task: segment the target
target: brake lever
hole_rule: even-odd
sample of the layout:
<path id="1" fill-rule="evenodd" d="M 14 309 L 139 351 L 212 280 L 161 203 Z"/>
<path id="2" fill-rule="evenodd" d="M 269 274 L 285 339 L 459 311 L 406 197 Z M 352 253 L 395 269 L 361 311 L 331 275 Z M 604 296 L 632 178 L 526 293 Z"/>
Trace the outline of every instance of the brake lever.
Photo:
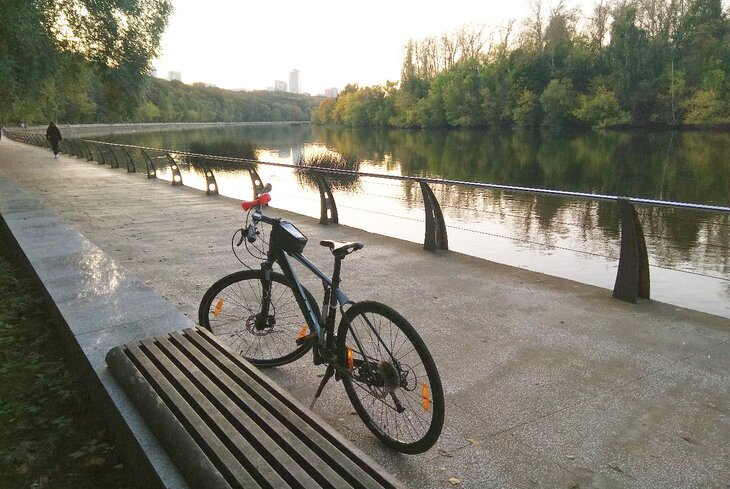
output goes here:
<path id="1" fill-rule="evenodd" d="M 236 247 L 240 247 L 243 242 L 244 238 L 246 234 L 244 228 L 239 229 L 240 233 L 241 231 L 241 236 L 236 245 Z"/>

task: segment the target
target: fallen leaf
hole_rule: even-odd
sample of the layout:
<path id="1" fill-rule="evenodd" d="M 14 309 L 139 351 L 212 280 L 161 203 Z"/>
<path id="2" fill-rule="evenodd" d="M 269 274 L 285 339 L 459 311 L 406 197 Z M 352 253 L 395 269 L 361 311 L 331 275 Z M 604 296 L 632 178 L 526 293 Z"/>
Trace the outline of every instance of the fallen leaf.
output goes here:
<path id="1" fill-rule="evenodd" d="M 107 460 L 101 457 L 94 457 L 96 458 L 92 458 L 85 463 L 84 466 L 88 467 L 89 466 L 99 466 L 103 465 L 106 461 Z"/>
<path id="2" fill-rule="evenodd" d="M 575 456 L 571 454 L 567 454 L 566 457 L 567 458 L 571 460 L 574 460 L 575 458 Z"/>
<path id="3" fill-rule="evenodd" d="M 712 409 L 717 409 L 717 406 L 714 404 L 709 402 L 705 405 L 708 405 L 706 406 Z"/>
<path id="4" fill-rule="evenodd" d="M 471 438 L 468 438 L 465 440 L 474 445 L 479 445 L 481 442 L 475 439 Z"/>
<path id="5" fill-rule="evenodd" d="M 441 455 L 445 457 L 453 457 L 453 454 L 445 450 L 439 448 L 438 453 Z"/>
<path id="6" fill-rule="evenodd" d="M 447 470 L 445 466 L 441 466 L 437 469 L 440 471 L 445 471 Z"/>
<path id="7" fill-rule="evenodd" d="M 448 482 L 453 485 L 457 485 L 461 483 L 461 480 L 457 478 L 453 477 L 448 479 Z"/>
<path id="8" fill-rule="evenodd" d="M 20 465 L 16 470 L 17 473 L 22 475 L 27 473 L 29 471 L 29 467 L 28 465 L 24 463 L 25 464 Z"/>

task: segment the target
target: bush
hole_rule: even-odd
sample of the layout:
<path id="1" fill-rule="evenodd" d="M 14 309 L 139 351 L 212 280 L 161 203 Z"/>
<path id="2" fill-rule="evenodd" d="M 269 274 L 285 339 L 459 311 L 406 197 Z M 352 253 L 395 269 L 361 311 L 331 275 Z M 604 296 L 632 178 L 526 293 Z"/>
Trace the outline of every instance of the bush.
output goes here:
<path id="1" fill-rule="evenodd" d="M 544 113 L 543 125 L 550 127 L 560 127 L 571 123 L 573 118 L 573 112 L 575 108 L 575 95 L 572 87 L 572 83 L 569 79 L 563 80 L 552 79 L 549 83 L 540 97 L 540 102 L 542 106 Z"/>
<path id="2" fill-rule="evenodd" d="M 684 122 L 698 124 L 721 124 L 730 123 L 730 103 L 722 99 L 716 90 L 712 89 L 700 89 L 684 104 L 687 111 Z"/>
<path id="3" fill-rule="evenodd" d="M 601 86 L 594 95 L 581 95 L 579 98 L 579 106 L 573 113 L 577 119 L 593 127 L 606 127 L 616 125 L 625 124 L 630 121 L 630 116 L 628 112 L 622 109 L 614 92 Z"/>

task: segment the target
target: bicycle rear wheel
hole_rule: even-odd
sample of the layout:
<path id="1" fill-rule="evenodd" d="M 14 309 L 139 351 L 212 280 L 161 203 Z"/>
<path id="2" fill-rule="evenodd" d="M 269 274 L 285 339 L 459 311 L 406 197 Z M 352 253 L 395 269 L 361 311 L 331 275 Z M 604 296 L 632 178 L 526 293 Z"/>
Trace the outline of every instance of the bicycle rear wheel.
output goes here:
<path id="1" fill-rule="evenodd" d="M 435 444 L 443 427 L 445 409 L 442 386 L 436 366 L 424 343 L 411 324 L 393 309 L 383 304 L 367 301 L 355 304 L 345 313 L 338 329 L 337 342 L 339 362 L 351 373 L 342 377 L 347 394 L 356 411 L 366 425 L 382 442 L 400 452 L 413 454 L 425 452 Z"/>
<path id="2" fill-rule="evenodd" d="M 199 323 L 250 362 L 259 367 L 270 367 L 282 365 L 295 361 L 307 352 L 311 347 L 311 343 L 297 345 L 296 340 L 301 334 L 310 332 L 305 330 L 306 322 L 297 303 L 294 293 L 281 273 L 271 271 L 271 289 L 269 315 L 261 320 L 260 315 L 262 304 L 263 287 L 261 282 L 262 272 L 258 270 L 246 270 L 234 273 L 222 278 L 212 285 L 205 294 L 199 307 Z M 318 305 L 309 291 L 303 287 L 305 293 L 314 310 L 317 320 L 321 317 Z"/>

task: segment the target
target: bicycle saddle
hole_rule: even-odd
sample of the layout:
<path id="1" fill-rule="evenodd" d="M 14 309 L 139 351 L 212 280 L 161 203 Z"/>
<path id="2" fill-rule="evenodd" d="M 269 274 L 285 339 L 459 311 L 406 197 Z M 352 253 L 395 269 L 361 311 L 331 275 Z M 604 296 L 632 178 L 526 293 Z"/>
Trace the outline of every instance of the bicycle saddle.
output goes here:
<path id="1" fill-rule="evenodd" d="M 364 244 L 356 242 L 339 242 L 331 240 L 322 240 L 319 245 L 329 248 L 333 255 L 339 258 L 343 258 L 345 256 L 364 247 Z"/>

